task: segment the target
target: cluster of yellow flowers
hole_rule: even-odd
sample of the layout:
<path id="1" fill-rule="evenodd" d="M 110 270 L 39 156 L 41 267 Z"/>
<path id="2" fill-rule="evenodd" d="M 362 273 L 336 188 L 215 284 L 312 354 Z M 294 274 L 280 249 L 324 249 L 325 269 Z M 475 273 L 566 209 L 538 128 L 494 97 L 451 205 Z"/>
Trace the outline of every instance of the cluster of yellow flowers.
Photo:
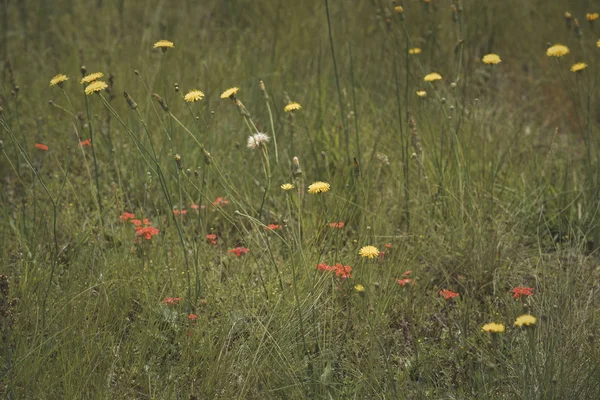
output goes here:
<path id="1" fill-rule="evenodd" d="M 519 327 L 533 327 L 537 321 L 536 317 L 526 314 L 524 315 L 518 316 L 514 322 L 514 326 Z M 488 323 L 483 325 L 482 330 L 483 332 L 492 333 L 501 333 L 505 331 L 505 327 L 502 323 L 497 323 L 491 322 L 493 323 Z"/>

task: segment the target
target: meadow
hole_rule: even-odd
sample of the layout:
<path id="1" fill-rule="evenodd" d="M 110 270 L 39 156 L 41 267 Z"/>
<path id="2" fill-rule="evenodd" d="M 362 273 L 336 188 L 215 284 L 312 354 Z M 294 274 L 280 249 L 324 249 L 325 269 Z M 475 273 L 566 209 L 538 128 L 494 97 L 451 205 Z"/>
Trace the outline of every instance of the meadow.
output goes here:
<path id="1" fill-rule="evenodd" d="M 0 1 L 0 394 L 6 399 L 600 399 L 600 106 L 600 4 L 591 0 L 488 0 L 305 0 L 293 3 L 282 0 L 92 0 Z"/>

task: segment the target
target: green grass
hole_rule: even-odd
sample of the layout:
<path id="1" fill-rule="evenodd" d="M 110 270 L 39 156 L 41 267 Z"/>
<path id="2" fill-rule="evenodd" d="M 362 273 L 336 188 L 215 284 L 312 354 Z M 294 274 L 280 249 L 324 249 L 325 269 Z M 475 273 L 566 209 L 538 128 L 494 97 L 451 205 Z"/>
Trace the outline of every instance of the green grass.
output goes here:
<path id="1" fill-rule="evenodd" d="M 181 2 L 124 0 L 1 2 L 0 131 L 0 294 L 1 336 L 0 393 L 7 399 L 383 398 L 400 399 L 600 399 L 600 276 L 598 248 L 600 102 L 598 88 L 600 21 L 586 22 L 586 13 L 599 12 L 590 2 L 500 1 L 462 1 L 454 15 L 447 1 L 404 1 L 402 17 L 390 1 L 233 1 Z M 102 71 L 109 88 L 87 97 L 80 82 L 83 64 L 87 73 Z M 118 218 L 126 211 L 147 219 L 160 231 L 150 239 L 137 238 L 133 223 Z M 271 141 L 255 150 L 247 149 L 248 136 L 265 131 Z M 570 53 L 559 59 L 545 56 L 548 43 L 568 45 Z M 352 267 L 350 279 L 316 267 L 322 263 Z M 376 259 L 361 258 L 359 250 L 370 244 L 386 253 Z M 523 313 L 537 317 L 535 327 L 519 328 L 512 324 Z M 504 323 L 506 332 L 494 336 L 481 330 L 487 322 Z M 331 184 L 331 191 L 311 195 L 307 187 L 316 180 Z M 533 287 L 534 296 L 514 299 L 510 290 L 518 286 Z M 194 88 L 206 95 L 197 103 L 185 103 L 183 96 Z M 501 55 L 500 65 L 484 65 L 480 59 L 489 52 Z M 152 47 L 160 38 L 175 42 L 165 53 Z M 62 88 L 48 83 L 59 72 L 69 76 Z M 237 104 L 220 93 L 238 86 Z M 568 71 L 576 61 L 589 64 L 581 74 Z M 447 301 L 438 293 L 446 288 L 460 295 Z M 442 81 L 423 82 L 429 72 L 441 73 Z M 564 18 L 565 10 L 579 20 L 579 30 Z M 299 111 L 283 112 L 291 100 L 302 105 Z M 250 252 L 239 257 L 227 250 L 246 247 Z M 397 284 L 407 270 L 413 284 Z M 165 298 L 181 298 L 174 306 L 163 303 Z M 279 188 L 284 182 L 296 185 L 289 192 Z M 91 148 L 79 143 L 92 138 Z M 407 54 L 415 46 L 422 54 Z"/>

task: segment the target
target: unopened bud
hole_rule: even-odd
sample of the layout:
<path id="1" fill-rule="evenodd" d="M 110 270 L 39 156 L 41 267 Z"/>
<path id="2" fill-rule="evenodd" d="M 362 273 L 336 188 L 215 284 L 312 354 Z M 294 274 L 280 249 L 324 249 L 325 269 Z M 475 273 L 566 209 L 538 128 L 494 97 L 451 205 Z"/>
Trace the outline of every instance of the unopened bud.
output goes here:
<path id="1" fill-rule="evenodd" d="M 168 112 L 169 112 L 169 109 L 166 103 L 163 98 L 159 95 L 153 92 L 152 97 L 156 98 L 163 111 Z"/>
<path id="2" fill-rule="evenodd" d="M 124 91 L 124 96 L 129 106 L 132 110 L 135 110 L 137 108 L 137 104 L 131 97 L 128 93 L 129 92 Z"/>

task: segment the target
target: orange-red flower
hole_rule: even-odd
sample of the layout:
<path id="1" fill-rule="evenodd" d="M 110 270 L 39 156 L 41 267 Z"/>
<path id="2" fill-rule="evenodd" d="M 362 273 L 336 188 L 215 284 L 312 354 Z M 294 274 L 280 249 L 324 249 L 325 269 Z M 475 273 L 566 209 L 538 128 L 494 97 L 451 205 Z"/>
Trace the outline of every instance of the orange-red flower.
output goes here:
<path id="1" fill-rule="evenodd" d="M 402 286 L 404 286 L 408 284 L 413 284 L 413 280 L 409 278 L 404 278 L 402 279 L 397 279 L 397 283 Z"/>
<path id="2" fill-rule="evenodd" d="M 447 300 L 450 300 L 454 298 L 459 296 L 459 294 L 455 292 L 446 289 L 439 291 L 439 294 Z"/>
<path id="3" fill-rule="evenodd" d="M 240 257 L 248 252 L 249 250 L 248 248 L 240 247 L 236 247 L 236 248 L 228 250 L 229 253 L 233 253 L 238 257 Z"/>
<path id="4" fill-rule="evenodd" d="M 127 221 L 131 219 L 135 218 L 135 215 L 131 213 L 125 212 L 118 218 L 122 221 Z"/>
<path id="5" fill-rule="evenodd" d="M 207 234 L 206 237 L 208 243 L 215 245 L 217 244 L 217 235 L 215 234 Z"/>
<path id="6" fill-rule="evenodd" d="M 163 304 L 169 305 L 170 306 L 179 304 L 180 298 L 172 298 L 168 297 L 163 300 Z"/>
<path id="7" fill-rule="evenodd" d="M 341 279 L 351 278 L 352 277 L 351 273 L 352 269 L 350 266 L 345 266 L 342 264 L 338 263 L 333 267 L 335 267 L 335 271 L 336 275 L 337 276 Z"/>
<path id="8" fill-rule="evenodd" d="M 217 197 L 215 201 L 212 204 L 215 206 L 219 206 L 229 204 L 229 201 L 226 199 L 221 197 Z"/>
<path id="9" fill-rule="evenodd" d="M 335 269 L 335 268 L 330 266 L 325 263 L 321 263 L 317 265 L 317 269 L 327 271 L 331 271 Z"/>
<path id="10" fill-rule="evenodd" d="M 393 246 L 389 243 L 384 244 L 385 247 L 389 249 L 393 248 L 391 247 Z"/>
<path id="11" fill-rule="evenodd" d="M 142 221 L 138 219 L 131 219 L 129 222 L 133 224 L 134 226 L 139 227 L 142 225 Z"/>
<path id="12" fill-rule="evenodd" d="M 412 272 L 412 270 L 408 270 L 404 272 L 403 275 L 404 276 L 406 277 L 407 276 L 411 274 Z"/>
<path id="13" fill-rule="evenodd" d="M 175 209 L 173 211 L 174 215 L 183 215 L 187 214 L 187 210 L 185 209 L 181 210 Z"/>
<path id="14" fill-rule="evenodd" d="M 190 207 L 191 208 L 195 210 L 198 210 L 199 208 L 200 207 L 196 204 L 191 204 Z"/>
<path id="15" fill-rule="evenodd" d="M 275 224 L 269 224 L 265 227 L 263 228 L 266 230 L 274 230 L 281 229 L 282 227 L 281 225 Z"/>
<path id="16" fill-rule="evenodd" d="M 47 151 L 48 150 L 48 146 L 44 145 L 45 144 L 36 143 L 35 146 L 38 149 L 43 151 Z"/>
<path id="17" fill-rule="evenodd" d="M 153 236 L 159 233 L 158 229 L 152 226 L 148 226 L 144 227 L 138 227 L 136 228 L 136 232 L 139 237 L 142 237 L 147 240 L 151 240 Z"/>
<path id="18" fill-rule="evenodd" d="M 198 316 L 192 313 L 193 314 L 189 314 L 188 319 L 189 320 L 190 320 L 193 325 L 196 321 L 198 317 Z"/>
<path id="19" fill-rule="evenodd" d="M 533 288 L 527 287 L 518 286 L 509 291 L 513 294 L 513 298 L 518 299 L 522 296 L 533 296 Z"/>
<path id="20" fill-rule="evenodd" d="M 342 228 L 346 225 L 345 224 L 344 222 L 333 222 L 329 223 L 329 226 L 333 228 Z"/>
<path id="21" fill-rule="evenodd" d="M 78 144 L 82 147 L 91 147 L 91 139 L 87 139 L 87 140 L 82 141 Z"/>

